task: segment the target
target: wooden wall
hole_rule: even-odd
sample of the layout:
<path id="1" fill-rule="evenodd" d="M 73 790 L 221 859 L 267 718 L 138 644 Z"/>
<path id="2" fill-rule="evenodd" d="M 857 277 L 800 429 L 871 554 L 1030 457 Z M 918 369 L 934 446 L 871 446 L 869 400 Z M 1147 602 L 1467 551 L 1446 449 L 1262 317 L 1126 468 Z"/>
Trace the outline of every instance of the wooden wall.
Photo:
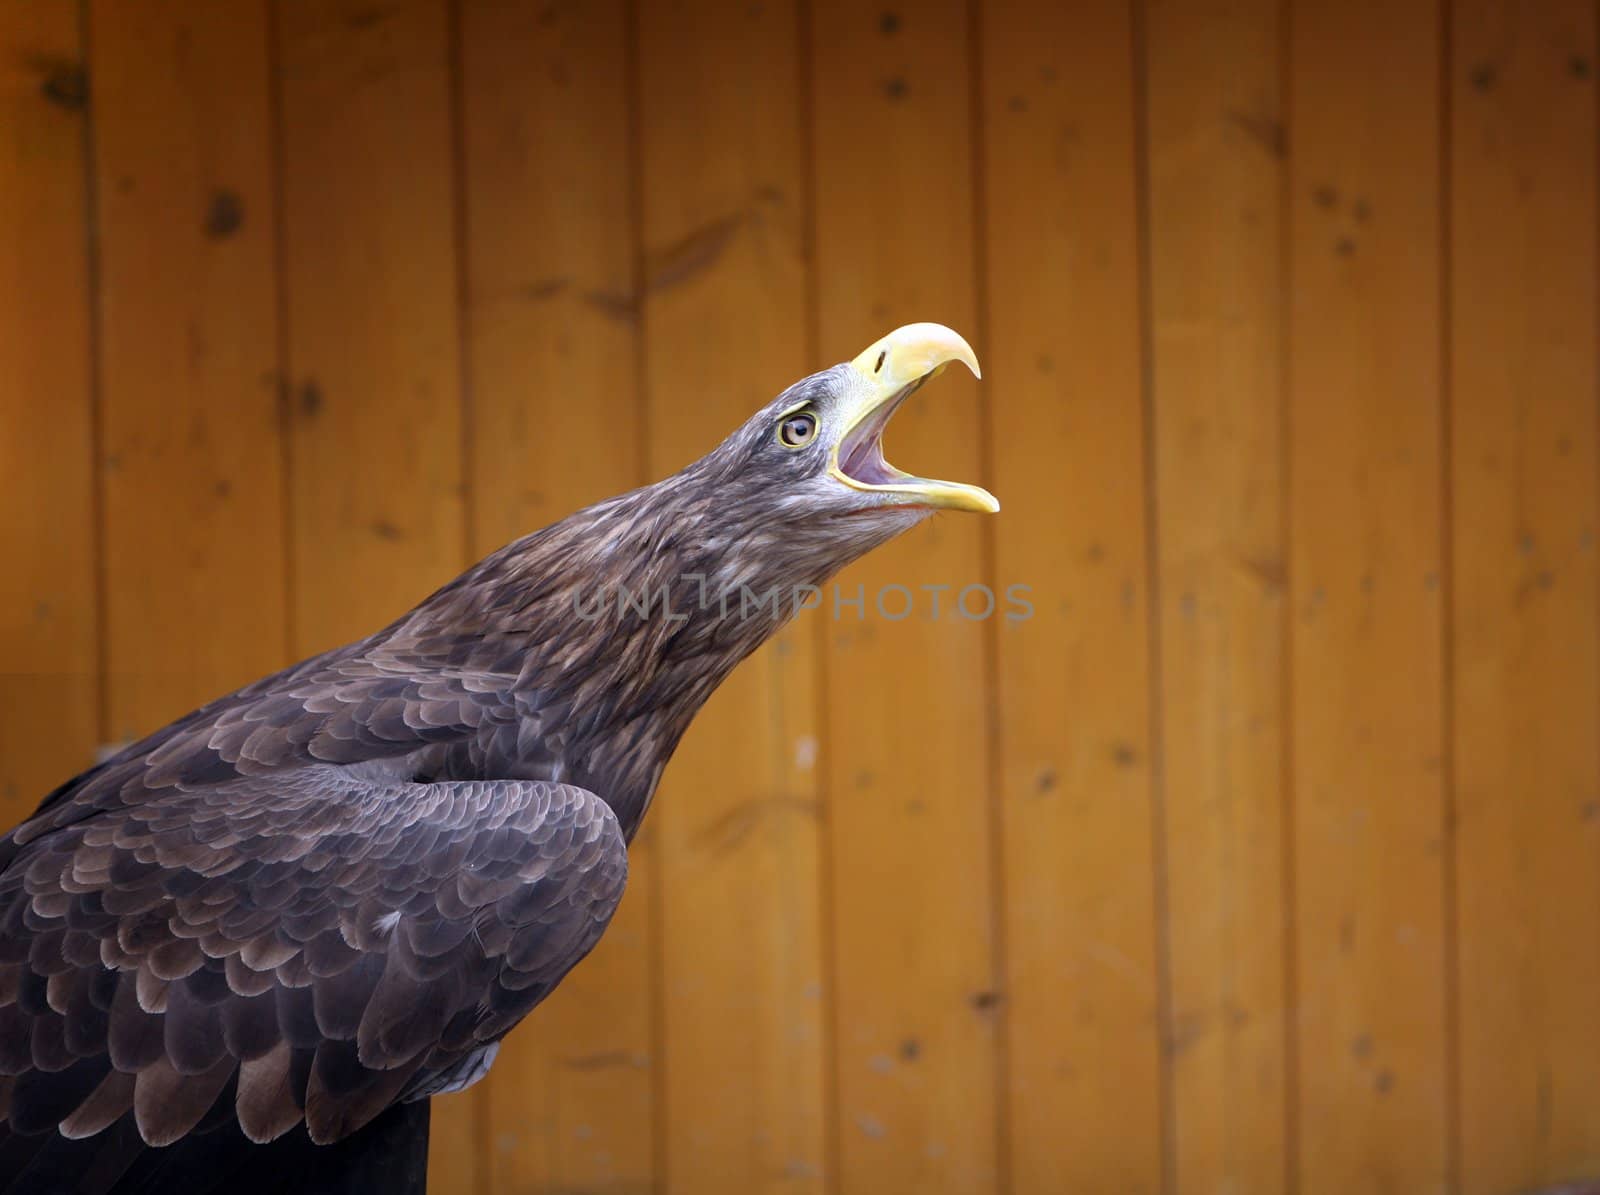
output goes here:
<path id="1" fill-rule="evenodd" d="M 842 584 L 1031 585 L 1031 620 L 807 616 L 739 671 L 700 717 L 637 844 L 632 888 L 604 945 L 512 1039 L 488 1084 L 437 1104 L 433 1190 L 453 1195 L 535 1192 L 1499 1193 L 1600 1172 L 1600 599 L 1597 589 L 1597 11 L 1586 0 L 997 0 L 527 1 L 0 0 L 0 810 L 9 823 L 93 754 L 289 660 L 364 634 L 505 539 L 695 457 L 777 389 L 910 319 L 940 319 L 970 334 L 986 367 L 982 385 L 951 375 L 904 412 L 890 438 L 902 464 L 987 483 L 1006 505 L 995 520 L 946 516 L 852 570 Z"/>

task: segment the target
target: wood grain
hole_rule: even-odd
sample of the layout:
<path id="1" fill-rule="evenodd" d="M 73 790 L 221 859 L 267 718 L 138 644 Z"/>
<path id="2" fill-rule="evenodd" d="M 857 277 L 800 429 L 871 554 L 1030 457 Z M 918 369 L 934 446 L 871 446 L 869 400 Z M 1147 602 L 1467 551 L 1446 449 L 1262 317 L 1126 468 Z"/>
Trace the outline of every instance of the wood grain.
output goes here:
<path id="1" fill-rule="evenodd" d="M 1162 734 L 1166 788 L 1167 909 L 1172 990 L 1168 1050 L 1173 1096 L 1173 1173 L 1178 1191 L 1280 1193 L 1287 1166 L 1286 954 L 1284 826 L 1284 649 L 1287 624 L 1283 433 L 1282 201 L 1287 149 L 1282 121 L 1280 7 L 1275 1 L 1238 5 L 1209 0 L 1149 4 L 1145 58 L 1148 104 L 1151 301 L 1159 558 Z"/>
<path id="2" fill-rule="evenodd" d="M 472 555 L 480 556 L 585 504 L 641 484 L 644 423 L 637 381 L 632 180 L 629 140 L 627 5 L 617 2 L 565 6 L 542 16 L 526 2 L 472 3 L 461 9 L 461 68 L 466 252 Z M 502 1046 L 481 1105 L 492 1193 L 538 1190 L 647 1191 L 655 1179 L 653 1090 L 659 1059 L 653 1038 L 652 857 L 648 827 L 631 848 L 627 896 L 600 945 Z"/>
<path id="3" fill-rule="evenodd" d="M 405 0 L 376 9 L 357 0 L 283 0 L 279 12 L 290 387 L 293 614 L 297 652 L 317 651 L 372 632 L 464 567 L 453 161 L 448 23 L 444 0 Z"/>
<path id="4" fill-rule="evenodd" d="M 459 572 L 467 564 L 463 507 L 460 360 L 449 23 L 445 0 L 401 0 L 378 9 L 356 0 L 282 0 L 276 11 L 281 100 L 290 440 L 291 614 L 296 655 L 309 654 L 373 632 Z M 486 1182 L 478 1088 L 433 1102 L 429 1188 L 444 1195 L 480 1191 Z"/>
<path id="5" fill-rule="evenodd" d="M 820 880 L 821 825 L 817 746 L 817 622 L 813 617 L 794 626 L 736 670 L 699 715 L 666 775 L 652 816 L 662 880 L 664 1185 L 667 1191 L 822 1191 L 824 1182 L 824 983 Z M 663 476 L 705 453 L 786 386 L 817 368 L 806 339 L 805 202 L 796 12 L 792 4 L 707 0 L 680 6 L 639 6 L 640 98 L 645 292 L 643 297 L 651 477 Z"/>
<path id="6" fill-rule="evenodd" d="M 1442 1190 L 1448 1171 L 1442 667 L 1441 270 L 1439 10 L 1426 2 L 1391 6 L 1367 0 L 1347 5 L 1296 4 L 1292 13 L 1290 452 L 1292 717 L 1299 1148 L 1297 1175 L 1300 1192 L 1413 1192 Z"/>
<path id="7" fill-rule="evenodd" d="M 0 770 L 0 822 L 9 827 L 33 809 L 48 790 L 93 762 L 99 729 L 98 640 L 88 241 L 88 186 L 84 140 L 87 93 L 78 5 L 60 0 L 3 0 L 0 4 L 0 243 L 0 511 Z"/>
<path id="8" fill-rule="evenodd" d="M 865 609 L 824 604 L 828 683 L 825 706 L 837 994 L 838 1155 L 841 1189 L 981 1192 L 996 1189 L 999 1163 L 995 1108 L 999 1023 L 1004 1011 L 995 957 L 988 744 L 987 628 L 952 609 L 961 588 L 986 583 L 979 516 L 945 514 L 846 571 L 836 582 L 841 598 L 864 597 Z M 811 52 L 821 353 L 825 360 L 849 359 L 897 325 L 931 319 L 971 334 L 981 361 L 987 352 L 976 330 L 971 72 L 964 5 L 944 1 L 891 11 L 826 0 L 814 6 Z M 981 403 L 974 380 L 952 369 L 898 413 L 886 438 L 889 459 L 916 473 L 960 479 L 979 478 Z M 897 619 L 906 599 L 888 586 L 904 586 L 914 600 L 914 616 Z M 982 593 L 973 593 L 970 608 L 983 612 Z"/>
<path id="9" fill-rule="evenodd" d="M 1152 812 L 1154 766 L 1149 686 L 1150 628 L 1135 109 L 1134 43 L 1128 7 L 1110 2 L 1041 11 L 1015 2 L 985 8 L 983 24 L 988 286 L 995 485 L 1005 508 L 995 522 L 997 583 L 1030 585 L 1034 617 L 997 623 L 1005 933 L 1011 1081 L 1008 1104 L 1013 1182 L 1018 1191 L 1081 1190 L 1158 1191 L 1163 1170 L 1161 1008 Z"/>
<path id="10" fill-rule="evenodd" d="M 1592 1097 L 1600 1059 L 1600 953 L 1577 944 L 1600 941 L 1600 877 L 1594 865 L 1600 836 L 1600 654 L 1594 537 L 1597 502 L 1596 247 L 1595 9 L 1586 3 L 1457 0 L 1451 18 L 1451 377 L 1454 709 L 1460 975 L 1462 1189 L 1471 1193 L 1527 1189 L 1600 1174 L 1600 1111 Z"/>
<path id="11" fill-rule="evenodd" d="M 96 111 L 92 143 L 97 180 L 102 443 L 104 448 L 106 697 L 111 738 L 128 741 L 287 663 L 283 458 L 280 424 L 274 198 L 266 9 L 231 10 L 198 1 L 138 7 L 111 1 L 90 7 Z"/>

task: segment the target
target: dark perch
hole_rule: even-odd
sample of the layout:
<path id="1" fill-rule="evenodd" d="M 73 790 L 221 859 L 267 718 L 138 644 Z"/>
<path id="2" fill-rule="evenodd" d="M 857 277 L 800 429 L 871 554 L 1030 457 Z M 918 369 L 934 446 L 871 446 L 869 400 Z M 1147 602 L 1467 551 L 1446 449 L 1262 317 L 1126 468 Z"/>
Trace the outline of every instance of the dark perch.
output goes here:
<path id="1" fill-rule="evenodd" d="M 63 1139 L 54 1130 L 29 1136 L 10 1135 L 0 1145 L 0 1176 L 14 1175 L 6 1191 L 15 1195 L 64 1195 L 69 1192 L 102 1189 L 116 1182 L 118 1195 L 373 1195 L 425 1195 L 427 1180 L 429 1100 L 392 1106 L 366 1127 L 340 1142 L 324 1147 L 312 1143 L 303 1125 L 265 1146 L 249 1142 L 232 1119 L 184 1139 L 180 1147 L 146 1148 L 130 1114 L 96 1137 L 74 1141 Z"/>

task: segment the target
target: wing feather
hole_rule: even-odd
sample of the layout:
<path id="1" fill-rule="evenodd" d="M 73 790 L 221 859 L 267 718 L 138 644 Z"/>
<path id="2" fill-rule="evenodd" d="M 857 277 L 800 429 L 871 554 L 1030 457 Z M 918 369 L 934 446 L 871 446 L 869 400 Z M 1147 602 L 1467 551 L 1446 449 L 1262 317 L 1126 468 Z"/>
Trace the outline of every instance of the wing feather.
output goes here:
<path id="1" fill-rule="evenodd" d="M 137 1073 L 134 1094 L 134 1113 L 141 1137 L 151 1146 L 169 1145 L 185 1136 L 200 1122 L 234 1074 L 238 1063 L 230 1058 L 221 1059 L 208 1070 L 197 1074 L 186 1074 L 179 1071 L 169 1059 L 163 1055 Z M 13 1108 L 13 1125 L 17 1114 Z"/>
<path id="2" fill-rule="evenodd" d="M 99 1133 L 129 1111 L 147 1145 L 167 1144 L 220 1118 L 234 1118 L 253 1140 L 269 1141 L 303 1119 L 315 1141 L 336 1141 L 397 1101 L 481 1076 L 496 1042 L 594 946 L 622 895 L 627 861 L 621 829 L 602 799 L 581 789 L 542 781 L 376 782 L 324 765 L 223 781 L 176 750 L 153 754 L 152 773 L 176 777 L 169 791 L 106 807 L 26 841 L 0 877 L 0 922 L 13 933 L 0 953 L 0 1080 L 9 1090 L 9 1124 L 18 1131 L 58 1127 L 69 1137 Z M 445 691 L 414 707 L 430 718 L 462 717 L 462 705 Z M 289 715 L 275 703 L 254 728 Z M 360 723 L 335 724 L 365 742 Z M 183 788 L 198 775 L 207 787 Z"/>
<path id="3" fill-rule="evenodd" d="M 134 1074 L 111 1069 L 94 1089 L 59 1126 L 62 1136 L 73 1139 L 91 1136 L 109 1126 L 133 1107 L 136 1078 Z"/>
<path id="4" fill-rule="evenodd" d="M 240 1066 L 236 1102 L 236 1110 L 241 1129 L 253 1142 L 262 1143 L 278 1138 L 301 1121 L 303 1100 L 297 1100 L 291 1092 L 291 1048 L 286 1040 L 280 1040 L 268 1051 L 245 1059 Z"/>

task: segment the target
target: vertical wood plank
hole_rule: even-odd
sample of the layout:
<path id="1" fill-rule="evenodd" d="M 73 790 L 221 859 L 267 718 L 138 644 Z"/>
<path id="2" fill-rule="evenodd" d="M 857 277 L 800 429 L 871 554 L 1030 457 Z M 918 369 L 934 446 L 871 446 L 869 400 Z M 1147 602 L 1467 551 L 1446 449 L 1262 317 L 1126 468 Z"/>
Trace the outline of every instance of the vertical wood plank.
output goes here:
<path id="1" fill-rule="evenodd" d="M 370 634 L 459 571 L 466 564 L 464 535 L 450 25 L 444 0 L 401 0 L 378 9 L 357 0 L 279 0 L 276 32 L 281 101 L 287 332 L 290 389 L 291 615 L 297 656 Z M 480 1191 L 486 1180 L 476 1110 L 482 1089 L 434 1100 L 429 1189 L 444 1194 Z"/>
<path id="2" fill-rule="evenodd" d="M 89 277 L 84 119 L 87 89 L 78 6 L 68 0 L 0 0 L 0 240 L 0 508 L 0 722 L 0 822 L 8 828 L 30 813 L 50 788 L 93 762 L 99 719 Z"/>
<path id="3" fill-rule="evenodd" d="M 983 30 L 989 328 L 996 491 L 1006 507 L 994 522 L 998 582 L 1031 585 L 1035 617 L 999 624 L 1000 737 L 1009 1019 L 1011 1166 L 1017 1191 L 1160 1189 L 1163 1157 L 1149 691 L 1149 626 L 1133 39 L 1128 6 L 1108 2 L 1049 9 L 1017 1 L 985 6 Z"/>
<path id="4" fill-rule="evenodd" d="M 1471 1193 L 1519 1190 L 1600 1173 L 1600 1110 L 1593 1096 L 1600 1067 L 1600 879 L 1595 865 L 1600 833 L 1600 653 L 1594 540 L 1597 496 L 1595 8 L 1589 2 L 1457 0 L 1451 22 L 1451 388 L 1455 718 L 1453 771 L 1456 777 L 1463 1189 Z"/>
<path id="5" fill-rule="evenodd" d="M 280 0 L 278 26 L 284 135 L 285 228 L 291 412 L 293 612 L 297 652 L 312 652 L 369 634 L 464 567 L 449 34 L 445 0 L 403 0 L 377 9 L 358 0 Z"/>
<path id="6" fill-rule="evenodd" d="M 287 662 L 282 456 L 278 398 L 274 196 L 270 126 L 268 22 L 264 6 L 225 9 L 199 0 L 155 6 L 133 6 L 97 2 L 90 9 L 98 236 L 102 431 L 105 507 L 104 556 L 108 730 L 113 740 L 128 741 Z"/>
<path id="7" fill-rule="evenodd" d="M 590 502 L 636 486 L 642 479 L 642 413 L 636 375 L 629 115 L 627 5 L 620 0 L 543 9 L 522 0 L 473 0 L 461 12 L 468 373 L 473 397 L 469 430 L 473 556 L 481 556 Z M 598 948 L 505 1043 L 489 1078 L 484 1106 L 492 1191 L 566 1190 L 643 1191 L 654 1182 L 653 1088 L 655 1069 L 650 910 L 653 883 L 648 829 L 632 844 L 627 896 Z"/>
<path id="8" fill-rule="evenodd" d="M 995 968 L 985 647 L 988 629 L 953 612 L 959 590 L 986 583 L 979 517 L 946 514 L 848 570 L 837 582 L 840 597 L 864 593 L 865 610 L 824 605 L 828 685 L 825 705 L 837 990 L 838 1161 L 844 1191 L 988 1192 L 997 1185 L 996 1082 L 998 1023 L 1004 1011 Z M 895 326 L 920 319 L 943 322 L 976 338 L 972 131 L 967 10 L 954 0 L 888 9 L 819 0 L 813 14 L 811 52 L 821 353 L 826 360 L 848 359 Z M 980 473 L 980 401 L 974 381 L 953 369 L 895 416 L 888 456 L 903 467 L 933 476 L 973 479 Z M 878 613 L 877 596 L 889 584 L 908 588 L 919 615 L 896 622 Z M 938 618 L 923 586 L 948 586 Z M 884 601 L 892 615 L 904 599 L 891 590 Z"/>
<path id="9" fill-rule="evenodd" d="M 662 880 L 665 1185 L 669 1191 L 821 1191 L 824 1167 L 824 1011 L 819 879 L 821 834 L 815 717 L 816 623 L 801 622 L 742 665 L 706 704 L 667 772 L 654 812 Z M 818 366 L 806 346 L 805 194 L 796 38 L 798 18 L 793 4 L 700 0 L 687 4 L 638 6 L 645 285 L 644 314 L 651 476 L 660 476 L 703 454 L 783 388 Z"/>
<path id="10" fill-rule="evenodd" d="M 1159 557 L 1162 710 L 1171 999 L 1168 1053 L 1174 1104 L 1174 1178 L 1179 1192 L 1279 1193 L 1286 1168 L 1285 931 L 1283 833 L 1283 652 L 1286 624 L 1282 438 L 1281 204 L 1286 152 L 1281 93 L 1281 5 L 1276 1 L 1175 0 L 1148 4 L 1146 61 L 1150 206 L 1151 300 Z"/>
<path id="11" fill-rule="evenodd" d="M 1298 1027 L 1299 1189 L 1303 1192 L 1413 1192 L 1441 1190 L 1448 1174 L 1443 871 L 1440 369 L 1439 9 L 1425 0 L 1398 5 L 1362 0 L 1346 5 L 1296 3 L 1291 16 L 1292 112 L 1290 384 L 1291 634 Z"/>

